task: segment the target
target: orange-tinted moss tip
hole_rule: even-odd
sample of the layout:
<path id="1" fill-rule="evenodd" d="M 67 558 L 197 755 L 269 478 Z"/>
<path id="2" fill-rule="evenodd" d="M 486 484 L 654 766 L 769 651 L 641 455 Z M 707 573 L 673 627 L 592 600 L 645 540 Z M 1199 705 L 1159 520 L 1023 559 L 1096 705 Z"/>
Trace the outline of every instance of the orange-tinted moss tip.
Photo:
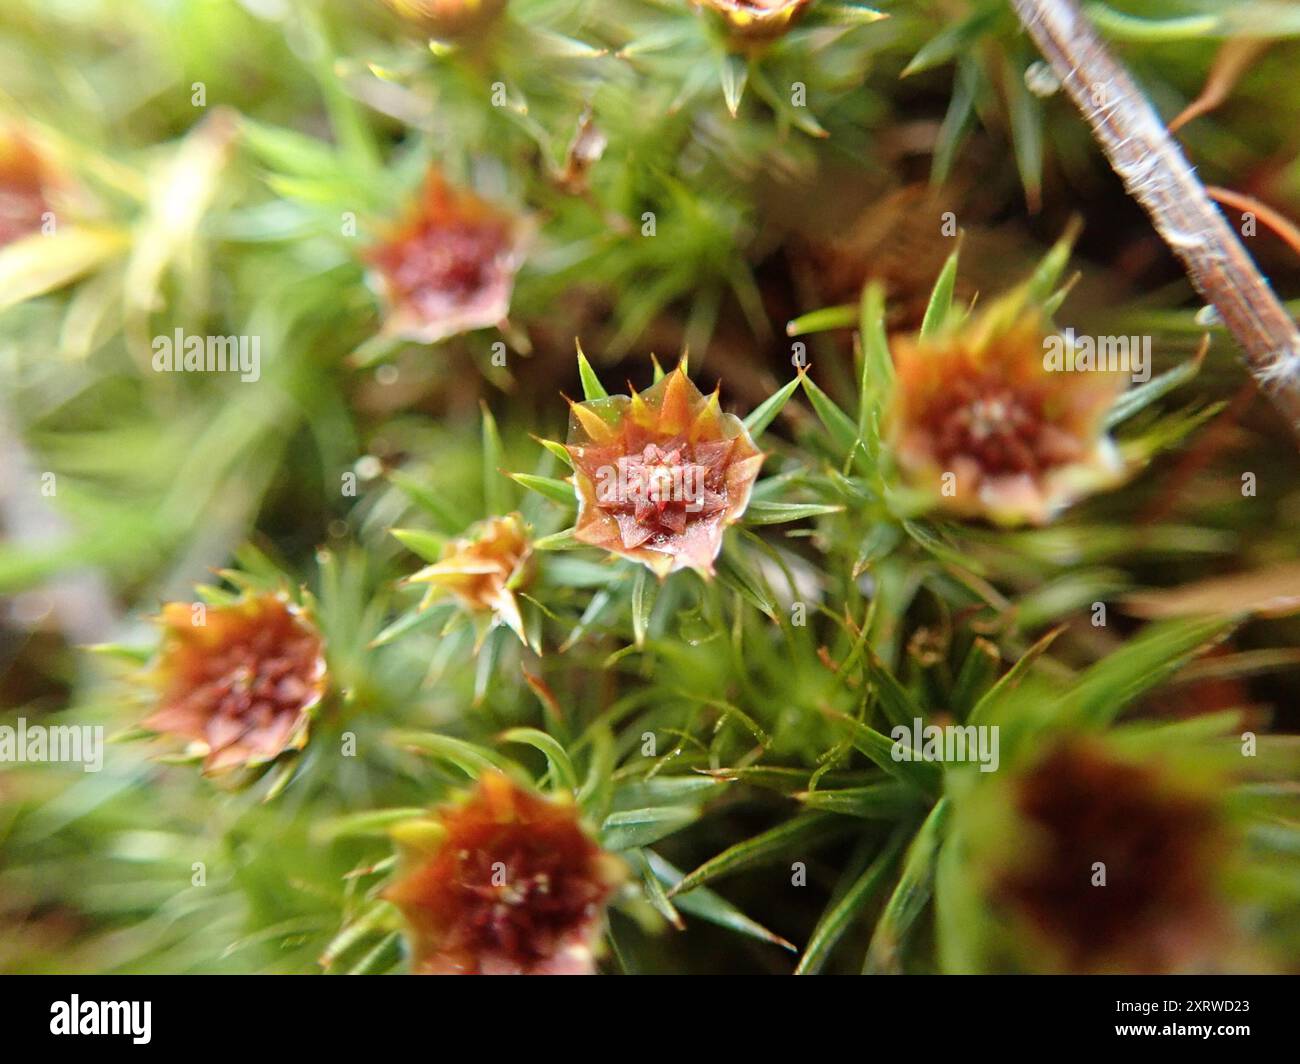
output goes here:
<path id="1" fill-rule="evenodd" d="M 1086 494 L 1114 484 L 1123 476 L 1122 463 L 1104 428 L 1105 414 L 1124 385 L 1119 374 L 1104 372 L 1053 372 L 1044 361 L 1047 326 L 1036 310 L 1007 316 L 1004 305 L 984 317 L 924 340 L 918 336 L 895 337 L 890 341 L 897 377 L 887 417 L 887 439 L 905 479 L 941 507 L 967 517 L 981 517 L 1001 525 L 1042 524 Z"/>
<path id="2" fill-rule="evenodd" d="M 720 411 L 718 394 L 703 396 L 680 366 L 644 392 L 571 404 L 567 449 L 572 458 L 579 509 L 575 530 L 577 540 L 641 562 L 661 576 L 688 567 L 710 575 L 726 527 L 742 517 L 764 457 L 738 418 Z"/>
<path id="3" fill-rule="evenodd" d="M 513 590 L 527 581 L 532 557 L 532 544 L 526 524 L 517 512 L 505 516 L 490 518 L 476 526 L 469 535 L 446 544 L 439 561 L 424 568 L 409 578 L 409 582 L 428 585 L 428 591 L 421 607 L 426 607 L 442 595 L 450 594 L 470 612 L 493 614 L 508 625 L 521 639 L 525 640 L 522 616 Z"/>

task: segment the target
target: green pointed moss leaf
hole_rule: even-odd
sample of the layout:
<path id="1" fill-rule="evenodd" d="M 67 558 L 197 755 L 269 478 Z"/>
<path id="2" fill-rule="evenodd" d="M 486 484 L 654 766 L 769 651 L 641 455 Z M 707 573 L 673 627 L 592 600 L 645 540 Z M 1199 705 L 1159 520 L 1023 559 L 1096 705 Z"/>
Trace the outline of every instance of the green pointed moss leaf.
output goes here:
<path id="1" fill-rule="evenodd" d="M 812 379 L 808 374 L 802 373 L 799 378 L 814 410 L 838 448 L 846 454 L 856 449 L 859 438 L 859 433 L 854 423 Z"/>
<path id="2" fill-rule="evenodd" d="M 791 522 L 844 511 L 844 506 L 809 503 L 784 503 L 756 501 L 750 503 L 744 516 L 744 523 L 751 525 L 767 525 Z"/>
<path id="3" fill-rule="evenodd" d="M 388 739 L 395 746 L 414 750 L 455 766 L 472 778 L 493 770 L 506 769 L 509 765 L 508 761 L 490 749 L 459 739 L 431 732 L 397 731 L 389 734 Z"/>
<path id="4" fill-rule="evenodd" d="M 391 534 L 408 549 L 426 561 L 431 562 L 437 562 L 441 557 L 442 551 L 446 542 L 446 538 L 423 530 L 413 529 L 390 529 Z"/>
<path id="5" fill-rule="evenodd" d="M 402 937 L 400 932 L 394 931 L 385 936 L 374 948 L 360 959 L 349 971 L 349 975 L 377 974 L 389 971 L 401 961 L 403 952 Z"/>
<path id="6" fill-rule="evenodd" d="M 511 473 L 510 478 L 520 485 L 553 501 L 571 508 L 576 505 L 574 486 L 566 480 L 523 473 Z"/>
<path id="7" fill-rule="evenodd" d="M 541 438 L 534 437 L 545 449 L 557 458 L 569 468 L 573 468 L 573 460 L 566 447 L 558 442 Z"/>
<path id="8" fill-rule="evenodd" d="M 507 640 L 507 628 L 502 623 L 488 631 L 483 639 L 475 660 L 476 665 L 473 704 L 477 706 L 482 704 L 489 690 Z"/>
<path id="9" fill-rule="evenodd" d="M 960 240 L 957 246 L 948 257 L 935 283 L 925 312 L 920 331 L 921 338 L 931 338 L 943 328 L 952 310 L 952 303 L 957 275 L 960 246 Z"/>
<path id="10" fill-rule="evenodd" d="M 994 712 L 1000 700 L 1016 688 L 1032 666 L 1064 630 L 1064 625 L 1050 631 L 1036 641 L 1015 663 L 979 700 L 972 709 L 969 715 L 969 723 L 977 724 L 989 719 Z"/>
<path id="11" fill-rule="evenodd" d="M 820 2 L 817 9 L 819 17 L 829 23 L 860 24 L 870 23 L 889 17 L 886 13 L 856 3 Z"/>
<path id="12" fill-rule="evenodd" d="M 1030 302 L 1042 304 L 1050 298 L 1068 264 L 1072 250 L 1080 229 L 1080 221 L 1073 217 L 1068 224 L 1065 231 L 1036 267 L 1026 286 L 1027 296 Z"/>
<path id="13" fill-rule="evenodd" d="M 679 805 L 698 804 L 724 789 L 727 781 L 704 775 L 680 776 L 661 776 L 621 784 L 616 790 L 613 799 L 613 810 L 624 810 L 662 805 Z"/>
<path id="14" fill-rule="evenodd" d="M 991 30 L 1001 15 L 998 5 L 986 5 L 964 20 L 951 24 L 920 48 L 903 70 L 901 76 L 906 77 L 949 62 L 955 57 L 969 51 L 976 40 Z"/>
<path id="15" fill-rule="evenodd" d="M 580 641 L 594 623 L 614 601 L 614 592 L 608 588 L 602 588 L 593 595 L 577 624 L 559 649 L 563 652 Z"/>
<path id="16" fill-rule="evenodd" d="M 895 743 L 893 739 L 850 717 L 836 714 L 831 719 L 846 732 L 853 746 L 879 767 L 894 777 L 926 793 L 938 793 L 942 780 L 942 769 L 938 764 L 922 760 L 918 751 L 911 751 L 908 759 L 894 760 Z M 907 753 L 910 748 L 903 747 L 903 752 Z"/>
<path id="17" fill-rule="evenodd" d="M 664 884 L 654 872 L 643 850 L 637 849 L 625 852 L 625 856 L 637 867 L 641 875 L 641 881 L 650 904 L 678 931 L 685 929 L 685 922 L 673 904 L 664 888 Z"/>
<path id="18" fill-rule="evenodd" d="M 1181 618 L 1151 625 L 1087 670 L 1065 700 L 1060 718 L 1087 727 L 1100 727 L 1110 723 L 1137 698 L 1158 686 L 1184 666 L 1194 656 L 1226 635 L 1238 623 L 1233 619 Z"/>
<path id="19" fill-rule="evenodd" d="M 351 952 L 353 949 L 385 926 L 395 911 L 389 902 L 379 901 L 371 904 L 361 912 L 330 941 L 320 956 L 318 962 L 323 968 L 329 969 L 341 957 Z"/>
<path id="20" fill-rule="evenodd" d="M 797 376 L 762 403 L 744 419 L 743 425 L 755 441 L 779 414 L 793 393 L 800 386 Z"/>
<path id="21" fill-rule="evenodd" d="M 845 932 L 883 888 L 906 839 L 902 832 L 896 832 L 890 841 L 872 861 L 837 902 L 830 906 L 818 922 L 805 948 L 795 971 L 795 975 L 811 975 L 820 971 L 830 954 Z"/>
<path id="22" fill-rule="evenodd" d="M 605 820 L 600 830 L 601 844 L 608 849 L 618 851 L 649 845 L 695 822 L 700 817 L 700 810 L 694 806 L 668 805 L 613 812 Z"/>
<path id="23" fill-rule="evenodd" d="M 89 645 L 83 648 L 90 652 L 108 659 L 116 660 L 129 665 L 143 666 L 156 654 L 156 648 L 147 646 L 135 646 L 118 643 L 101 643 Z"/>
<path id="24" fill-rule="evenodd" d="M 858 434 L 866 439 L 873 418 L 878 415 L 894 378 L 893 360 L 889 349 L 885 321 L 885 295 L 883 287 L 877 282 L 871 282 L 864 288 L 859 310 L 859 330 L 863 361 L 860 385 Z"/>
<path id="25" fill-rule="evenodd" d="M 868 647 L 866 653 L 866 672 L 886 717 L 891 724 L 911 729 L 914 721 L 918 719 L 924 721 L 927 714 L 879 658 L 875 652 Z"/>
<path id="26" fill-rule="evenodd" d="M 786 335 L 791 338 L 836 329 L 851 327 L 857 323 L 859 310 L 857 304 L 847 304 L 814 310 L 789 321 L 786 326 Z"/>
<path id="27" fill-rule="evenodd" d="M 869 819 L 895 819 L 900 815 L 916 808 L 919 798 L 916 789 L 894 781 L 888 781 L 865 786 L 805 791 L 795 796 L 807 807 L 847 816 Z"/>
<path id="28" fill-rule="evenodd" d="M 844 822 L 831 814 L 818 812 L 802 815 L 736 844 L 707 861 L 681 879 L 669 892 L 670 897 L 689 892 L 717 878 L 767 862 L 796 844 L 806 847 L 819 843 L 843 827 Z"/>
<path id="29" fill-rule="evenodd" d="M 1204 348 L 1197 357 L 1182 363 L 1160 375 L 1125 391 L 1118 397 L 1107 414 L 1105 422 L 1107 429 L 1113 428 L 1196 377 L 1203 363 L 1204 353 Z"/>
<path id="30" fill-rule="evenodd" d="M 389 474 L 389 479 L 414 503 L 427 513 L 444 533 L 455 535 L 462 531 L 469 522 L 468 517 L 448 506 L 438 495 L 422 482 L 402 471 L 394 471 Z"/>
<path id="31" fill-rule="evenodd" d="M 606 398 L 608 394 L 579 344 L 577 348 L 577 357 L 579 370 L 584 397 L 587 401 Z"/>
<path id="32" fill-rule="evenodd" d="M 534 541 L 534 549 L 540 551 L 555 551 L 580 549 L 586 545 L 576 539 L 574 529 L 570 528 L 540 538 Z"/>
<path id="33" fill-rule="evenodd" d="M 749 562 L 742 551 L 730 545 L 725 539 L 723 550 L 717 562 L 715 575 L 719 583 L 738 593 L 747 601 L 773 620 L 777 620 L 777 602 L 765 579 Z"/>
<path id="34" fill-rule="evenodd" d="M 748 78 L 748 62 L 744 57 L 733 52 L 727 52 L 722 60 L 721 79 L 725 103 L 732 118 L 737 116 Z"/>
<path id="35" fill-rule="evenodd" d="M 372 649 L 384 646 L 414 630 L 425 626 L 432 627 L 444 623 L 455 609 L 454 602 L 448 601 L 440 604 L 436 604 L 425 610 L 411 609 L 380 631 L 367 646 Z"/>
<path id="36" fill-rule="evenodd" d="M 570 792 L 575 792 L 578 788 L 578 778 L 571 760 L 564 748 L 555 738 L 537 729 L 525 727 L 516 727 L 503 732 L 500 737 L 503 742 L 526 744 L 538 750 L 546 757 L 551 769 L 551 774 L 556 785 Z"/>
<path id="37" fill-rule="evenodd" d="M 1096 2 L 1086 5 L 1087 17 L 1109 36 L 1119 40 L 1147 43 L 1162 43 L 1205 39 L 1232 35 L 1249 29 L 1274 37 L 1300 34 L 1300 19 L 1292 12 L 1286 12 L 1278 5 L 1257 5 L 1249 3 L 1239 3 L 1232 6 L 1245 10 L 1247 17 L 1234 19 L 1229 12 L 1196 14 L 1161 19 L 1141 17 L 1117 11 L 1105 3 Z M 1255 8 L 1257 23 L 1252 27 L 1249 17 L 1251 7 Z"/>
<path id="38" fill-rule="evenodd" d="M 1001 661 L 1000 652 L 996 644 L 982 637 L 975 637 L 964 658 L 952 691 L 950 709 L 960 720 L 964 720 L 976 703 L 996 680 Z"/>
<path id="39" fill-rule="evenodd" d="M 494 516 L 504 514 L 508 508 L 505 486 L 505 479 L 501 472 L 503 461 L 503 450 L 500 436 L 495 419 L 485 403 L 482 403 L 483 486 L 484 505 L 487 514 Z"/>
<path id="40" fill-rule="evenodd" d="M 680 911 L 717 925 L 794 952 L 796 948 L 785 939 L 762 926 L 706 887 L 699 887 L 687 894 L 675 897 L 675 904 Z M 647 851 L 646 856 L 656 876 L 670 889 L 682 879 L 682 873 L 652 851 Z"/>
<path id="41" fill-rule="evenodd" d="M 608 53 L 606 49 L 591 45 L 579 40 L 542 27 L 530 24 L 525 29 L 526 39 L 525 46 L 530 48 L 535 54 L 554 59 L 587 59 L 598 58 Z"/>
<path id="42" fill-rule="evenodd" d="M 0 251 L 0 312 L 22 302 L 61 287 L 101 265 L 110 258 L 126 251 L 130 245 L 127 234 L 121 231 L 86 227 L 68 227 L 48 236 L 32 236 L 11 242 Z"/>
<path id="43" fill-rule="evenodd" d="M 638 567 L 632 590 L 632 615 L 635 645 L 638 649 L 644 647 L 649 624 L 657 593 L 657 584 L 649 570 L 644 567 Z"/>
<path id="44" fill-rule="evenodd" d="M 902 523 L 903 530 L 920 546 L 939 560 L 963 570 L 979 573 L 983 573 L 984 567 L 974 559 L 952 545 L 942 537 L 940 533 L 927 523 L 905 519 Z"/>
<path id="45" fill-rule="evenodd" d="M 336 152 L 324 142 L 314 137 L 258 121 L 246 116 L 240 116 L 240 132 L 245 144 L 268 169 L 305 178 L 319 178 L 323 175 L 339 173 L 340 165 Z"/>
<path id="46" fill-rule="evenodd" d="M 930 899 L 937 859 L 949 814 L 949 801 L 944 797 L 934 806 L 907 851 L 899 880 L 877 924 L 868 949 L 864 972 L 873 973 L 897 972 L 902 970 L 901 956 L 909 934 Z"/>
<path id="47" fill-rule="evenodd" d="M 979 61 L 971 56 L 964 56 L 958 60 L 952 95 L 934 147 L 930 180 L 933 187 L 943 186 L 951 174 L 953 165 L 975 112 L 975 105 L 984 75 Z"/>
<path id="48" fill-rule="evenodd" d="M 1027 89 L 1023 74 L 1029 60 L 1026 52 L 1018 50 L 1019 59 L 1007 58 L 1005 79 L 1013 152 L 1029 209 L 1035 213 L 1040 205 L 1043 175 L 1043 112 L 1042 101 Z"/>
<path id="49" fill-rule="evenodd" d="M 903 533 L 902 529 L 895 522 L 879 522 L 871 527 L 864 538 L 855 560 L 852 574 L 855 578 L 891 553 L 900 543 Z"/>

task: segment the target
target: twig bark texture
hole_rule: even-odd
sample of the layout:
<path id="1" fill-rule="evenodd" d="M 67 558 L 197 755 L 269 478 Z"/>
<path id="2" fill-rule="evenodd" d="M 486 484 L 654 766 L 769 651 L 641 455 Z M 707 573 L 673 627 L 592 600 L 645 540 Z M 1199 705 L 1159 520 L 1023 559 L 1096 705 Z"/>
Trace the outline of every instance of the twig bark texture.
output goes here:
<path id="1" fill-rule="evenodd" d="M 1252 376 L 1300 437 L 1300 333 L 1237 236 L 1212 201 L 1155 110 L 1123 66 L 1111 54 L 1074 0 L 1011 0 L 1026 29 L 1093 130 L 1096 139 L 1128 191 L 1149 214 L 1156 230 L 1182 261 L 1194 286 L 1214 307 L 1243 350 Z"/>

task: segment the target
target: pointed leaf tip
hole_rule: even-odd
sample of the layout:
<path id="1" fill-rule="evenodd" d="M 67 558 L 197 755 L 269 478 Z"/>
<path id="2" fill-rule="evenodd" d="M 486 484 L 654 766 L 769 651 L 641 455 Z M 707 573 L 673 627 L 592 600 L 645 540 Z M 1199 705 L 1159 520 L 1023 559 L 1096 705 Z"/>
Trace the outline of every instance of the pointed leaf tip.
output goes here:
<path id="1" fill-rule="evenodd" d="M 586 356 L 581 346 L 580 340 L 575 337 L 575 344 L 580 375 L 584 397 L 588 401 L 605 398 L 608 394 Z"/>

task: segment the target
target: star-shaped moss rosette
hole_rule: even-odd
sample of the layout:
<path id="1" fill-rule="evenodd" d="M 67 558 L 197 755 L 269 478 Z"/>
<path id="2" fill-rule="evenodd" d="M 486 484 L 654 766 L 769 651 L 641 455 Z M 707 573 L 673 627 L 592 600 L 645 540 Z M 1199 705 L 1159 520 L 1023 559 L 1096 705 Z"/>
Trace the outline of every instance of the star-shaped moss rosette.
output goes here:
<path id="1" fill-rule="evenodd" d="M 1104 418 L 1124 385 L 1119 374 L 1053 372 L 1044 368 L 1044 340 L 1051 334 L 1043 318 L 1029 309 L 1015 319 L 998 308 L 977 324 L 932 340 L 901 336 L 891 343 L 896 372 L 896 387 L 887 420 L 887 441 L 902 472 L 911 485 L 927 490 L 939 505 L 963 516 L 986 518 L 1000 525 L 1043 524 L 1079 498 L 1119 482 L 1123 473 L 1122 461 L 1104 429 Z"/>
<path id="2" fill-rule="evenodd" d="M 787 335 L 797 336 L 858 325 L 860 390 L 855 414 L 843 408 L 805 373 L 800 379 L 833 449 L 850 469 L 867 479 L 883 508 L 867 500 L 868 519 L 891 524 L 924 511 L 942 511 L 1007 527 L 1049 523 L 1067 507 L 1096 492 L 1116 487 L 1152 456 L 1178 443 L 1216 409 L 1197 405 L 1153 419 L 1117 444 L 1111 431 L 1197 376 L 1210 342 L 1206 336 L 1195 356 L 1152 378 L 1126 388 L 1135 360 L 1106 347 L 1109 339 L 1058 333 L 1051 319 L 1074 283 L 1060 283 L 1078 229 L 1072 225 L 1025 282 L 978 312 L 954 303 L 959 253 L 954 249 L 936 279 L 918 331 L 890 334 L 883 284 L 868 281 L 857 304 L 816 309 L 787 323 Z M 863 546 L 859 566 L 889 549 L 887 535 Z M 861 505 L 861 492 L 841 490 L 841 495 Z"/>
<path id="3" fill-rule="evenodd" d="M 160 618 L 163 634 L 158 660 L 148 677 L 159 690 L 157 709 L 142 723 L 145 729 L 189 740 L 192 752 L 202 757 L 204 773 L 212 775 L 266 766 L 287 752 L 303 749 L 308 739 L 310 724 L 328 688 L 323 638 L 306 612 L 283 594 L 249 592 L 227 605 L 175 602 L 164 605 Z"/>
<path id="4" fill-rule="evenodd" d="M 384 894 L 401 912 L 407 925 L 412 971 L 419 974 L 593 974 L 608 900 L 625 875 L 623 862 L 602 850 L 583 827 L 573 800 L 543 798 L 497 771 L 487 771 L 465 800 L 438 808 L 429 817 L 406 822 L 392 829 L 402 857 L 398 877 Z"/>
<path id="5" fill-rule="evenodd" d="M 567 451 L 573 462 L 578 511 L 574 534 L 577 540 L 645 564 L 660 577 L 687 567 L 711 576 L 725 528 L 742 517 L 764 458 L 740 419 L 720 411 L 718 391 L 706 398 L 690 380 L 684 358 L 676 368 L 643 393 L 600 397 L 571 403 Z"/>
<path id="6" fill-rule="evenodd" d="M 47 198 L 47 168 L 34 146 L 20 130 L 0 124 L 0 248 L 41 229 L 44 216 L 51 208 Z"/>
<path id="7" fill-rule="evenodd" d="M 507 7 L 508 0 L 383 0 L 400 17 L 418 27 L 420 31 L 438 39 L 455 39 L 481 32 L 498 19 Z"/>
<path id="8" fill-rule="evenodd" d="M 1082 497 L 1121 482 L 1127 469 L 1107 432 L 1107 419 L 1127 381 L 1121 372 L 1064 361 L 1059 366 L 1050 354 L 1066 341 L 1052 327 L 1049 310 L 1065 293 L 1050 293 L 1056 274 L 1064 266 L 1074 231 L 1061 240 L 1032 278 L 974 315 L 950 307 L 957 262 L 956 251 L 945 265 L 920 332 L 889 338 L 893 384 L 884 412 L 884 441 L 906 483 L 935 506 L 965 517 L 983 518 L 999 525 L 1044 524 Z"/>
<path id="9" fill-rule="evenodd" d="M 423 190 L 404 222 L 395 227 L 381 243 L 370 248 L 365 256 L 386 307 L 382 333 L 387 337 L 429 344 L 469 331 L 503 324 L 508 314 L 516 273 L 522 261 L 529 228 L 525 219 L 497 207 L 466 190 L 452 187 L 436 169 L 427 176 Z"/>
<path id="10" fill-rule="evenodd" d="M 713 15 L 721 22 L 727 35 L 738 42 L 758 44 L 772 41 L 786 34 L 803 16 L 812 4 L 814 0 L 691 0 L 697 7 Z"/>
<path id="11" fill-rule="evenodd" d="M 444 596 L 451 595 L 471 614 L 504 622 L 527 644 L 524 624 L 514 592 L 526 585 L 532 574 L 532 541 L 528 527 L 519 513 L 490 518 L 475 526 L 467 536 L 447 543 L 442 549 L 441 558 L 408 578 L 407 583 L 427 585 L 428 589 L 420 608 L 424 609 Z"/>

